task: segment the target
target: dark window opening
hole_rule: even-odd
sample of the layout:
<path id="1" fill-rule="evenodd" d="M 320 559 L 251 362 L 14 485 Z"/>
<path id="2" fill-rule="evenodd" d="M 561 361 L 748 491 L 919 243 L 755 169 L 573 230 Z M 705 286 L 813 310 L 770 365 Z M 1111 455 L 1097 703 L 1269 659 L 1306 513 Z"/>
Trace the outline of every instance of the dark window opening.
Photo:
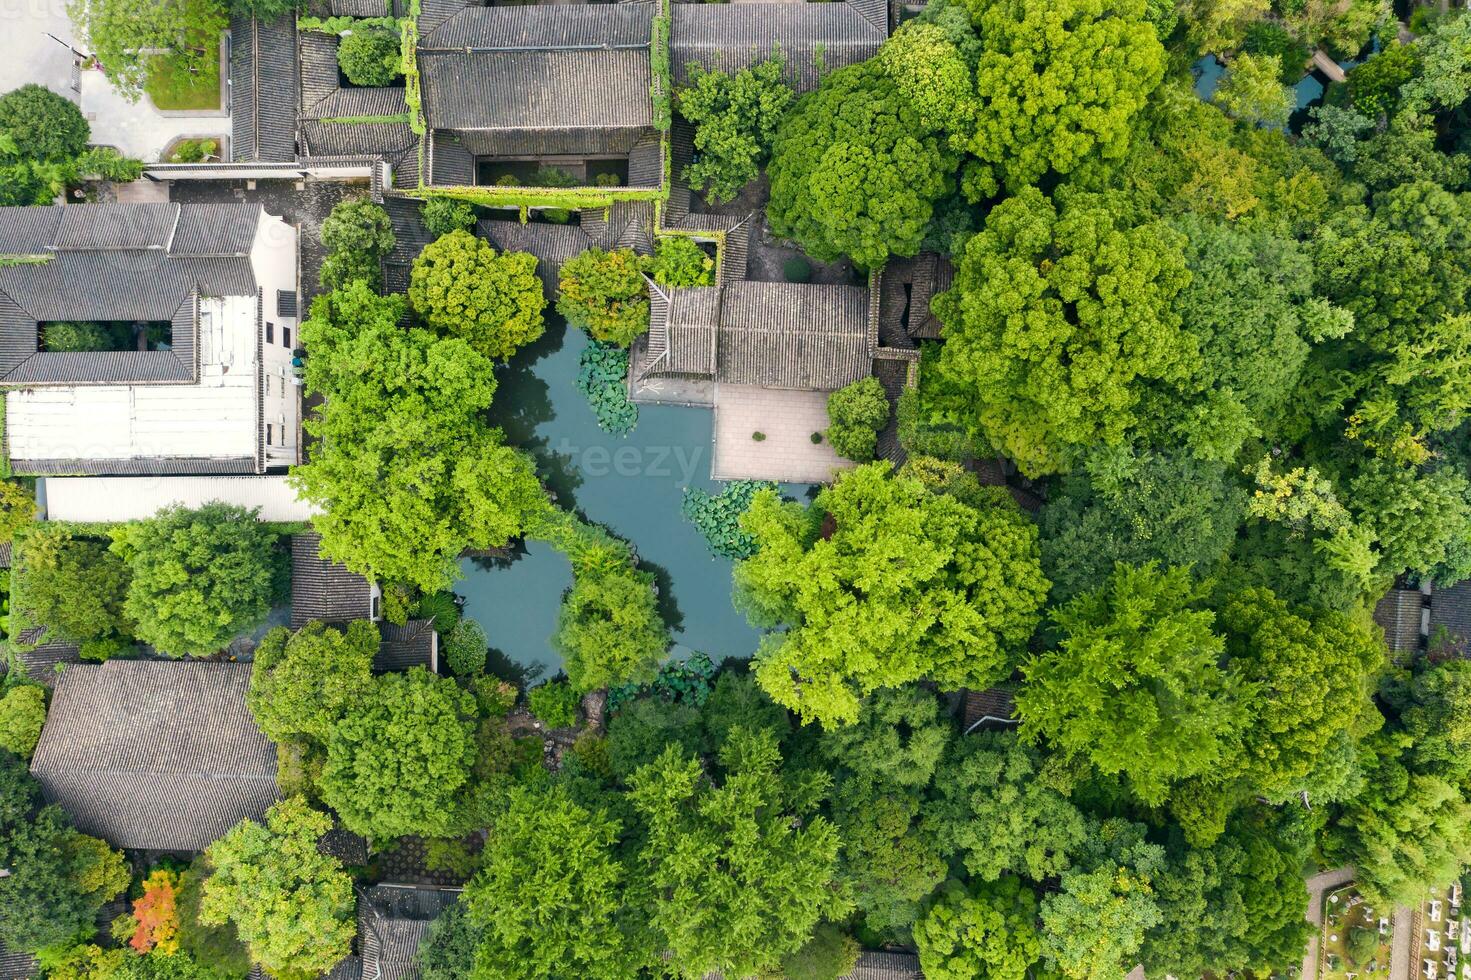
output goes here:
<path id="1" fill-rule="evenodd" d="M 273 445 L 273 425 L 267 422 L 266 427 L 266 445 L 269 446 Z"/>
<path id="2" fill-rule="evenodd" d="M 282 346 L 289 349 L 291 346 L 291 327 L 282 326 Z"/>
<path id="3" fill-rule="evenodd" d="M 139 352 L 172 350 L 172 322 L 165 321 L 54 321 L 38 323 L 38 350 L 48 352 Z"/>
<path id="4" fill-rule="evenodd" d="M 274 324 L 268 320 L 265 324 L 265 341 L 268 343 L 274 343 Z"/>

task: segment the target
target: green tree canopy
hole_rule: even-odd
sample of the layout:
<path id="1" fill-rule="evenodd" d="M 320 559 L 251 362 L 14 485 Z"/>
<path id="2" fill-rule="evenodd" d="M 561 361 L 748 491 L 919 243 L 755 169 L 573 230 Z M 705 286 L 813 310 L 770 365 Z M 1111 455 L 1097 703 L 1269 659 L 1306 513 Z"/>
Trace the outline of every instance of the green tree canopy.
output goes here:
<path id="1" fill-rule="evenodd" d="M 840 918 L 849 908 L 836 889 L 839 838 L 828 819 L 812 813 L 810 794 L 797 793 L 779 770 L 781 757 L 772 733 L 736 729 L 721 750 L 720 760 L 726 774 L 722 783 L 713 786 L 704 776 L 701 763 L 672 747 L 633 776 L 631 798 L 647 832 L 638 858 L 639 875 L 653 894 L 650 921 L 669 957 L 668 967 L 683 976 L 701 976 L 715 969 L 739 977 L 775 968 L 783 957 L 802 947 L 821 918 Z"/>
<path id="2" fill-rule="evenodd" d="M 54 162 L 70 160 L 78 156 L 85 150 L 90 137 L 90 127 L 77 105 L 70 100 L 40 85 L 31 82 L 0 96 L 0 133 L 10 137 L 30 158 Z"/>
<path id="3" fill-rule="evenodd" d="M 1134 794 L 1147 805 L 1162 803 L 1172 783 L 1211 771 L 1231 759 L 1245 718 L 1242 696 L 1248 691 L 1235 672 L 1220 667 L 1226 644 L 1214 630 L 1214 615 L 1199 607 L 1203 592 L 1184 569 L 1160 570 L 1152 565 L 1133 567 L 1120 564 L 1104 587 L 1076 598 L 1052 613 L 1062 637 L 1057 648 L 1032 657 L 1024 667 L 1025 682 L 1015 700 L 1023 736 L 1033 743 L 1044 740 L 1067 756 L 1086 758 L 1103 773 L 1125 775 Z"/>
<path id="4" fill-rule="evenodd" d="M 1087 829 L 1083 815 L 1068 799 L 1072 780 L 1058 760 L 1051 761 L 1011 732 L 978 732 L 955 742 L 935 779 L 935 790 L 924 814 L 925 830 L 934 837 L 943 854 L 959 858 L 971 879 L 994 882 L 1009 872 L 1037 881 L 1051 879 L 1066 870 L 1083 843 Z"/>
<path id="5" fill-rule="evenodd" d="M 15 622 L 47 627 L 47 639 L 76 641 L 83 653 L 103 659 L 131 636 L 136 626 L 125 605 L 131 577 L 127 564 L 100 541 L 76 537 L 54 524 L 42 523 L 30 531 L 17 549 L 11 600 Z"/>
<path id="6" fill-rule="evenodd" d="M 860 777 L 911 790 L 921 789 L 928 785 L 950 738 L 951 724 L 941 719 L 939 704 L 931 692 L 912 687 L 879 689 L 863 700 L 856 723 L 823 733 L 821 741 L 825 754 L 839 767 Z"/>
<path id="7" fill-rule="evenodd" d="M 21 683 L 10 687 L 0 698 L 0 749 L 13 754 L 24 760 L 29 760 L 38 742 L 46 719 L 47 709 L 46 689 L 38 684 Z"/>
<path id="8" fill-rule="evenodd" d="M 651 680 L 670 643 L 669 631 L 658 611 L 653 576 L 626 564 L 604 569 L 586 568 L 578 570 L 561 606 L 552 644 L 562 657 L 569 680 L 577 691 L 584 692 L 612 685 Z"/>
<path id="9" fill-rule="evenodd" d="M 959 260 L 953 289 L 934 299 L 933 308 L 945 324 L 946 340 L 938 365 L 940 383 L 957 398 L 954 422 L 966 423 L 1032 475 L 1066 470 L 1079 451 L 1099 443 L 1115 445 L 1145 426 L 1141 403 L 1150 384 L 1182 385 L 1199 367 L 1196 339 L 1182 331 L 1171 301 L 1189 281 L 1182 251 L 1184 238 L 1160 223 L 1121 227 L 1103 200 L 1086 194 L 1073 197 L 1059 209 L 1034 188 L 1026 188 L 990 211 L 983 231 L 971 238 Z"/>
<path id="10" fill-rule="evenodd" d="M 695 126 L 694 147 L 700 159 L 686 166 L 682 176 L 691 188 L 705 190 L 712 204 L 732 199 L 748 182 L 755 179 L 769 156 L 778 126 L 796 97 L 784 80 L 785 60 L 779 54 L 733 74 L 706 70 L 697 61 L 690 64 L 689 87 L 677 90 L 676 102 L 681 116 Z"/>
<path id="11" fill-rule="evenodd" d="M 170 656 L 215 653 L 235 637 L 255 629 L 268 615 L 276 589 L 278 562 L 275 531 L 259 521 L 255 510 L 214 502 L 191 510 L 178 505 L 162 509 L 152 519 L 115 530 L 113 549 L 124 555 L 133 573 L 125 604 L 126 614 L 137 623 L 136 636 Z"/>
<path id="12" fill-rule="evenodd" d="M 556 308 L 571 324 L 584 330 L 596 340 L 627 347 L 649 328 L 650 311 L 647 284 L 644 278 L 647 262 L 630 249 L 624 248 L 607 251 L 594 247 L 580 253 L 562 265 L 559 276 L 559 292 Z"/>
<path id="13" fill-rule="evenodd" d="M 824 432 L 829 443 L 839 455 L 858 462 L 868 462 L 874 458 L 878 432 L 888 423 L 890 412 L 890 406 L 882 384 L 876 377 L 865 377 L 833 392 L 828 396 L 827 409 L 830 425 Z"/>
<path id="14" fill-rule="evenodd" d="M 346 77 L 354 86 L 381 87 L 390 85 L 402 72 L 402 61 L 398 32 L 384 26 L 359 24 L 340 38 L 337 50 L 337 63 Z"/>
<path id="15" fill-rule="evenodd" d="M 757 679 L 775 702 L 829 728 L 857 720 L 860 697 L 878 688 L 929 677 L 947 688 L 985 685 L 1009 674 L 1015 652 L 1033 630 L 1048 586 L 1040 571 L 1035 529 L 1008 500 L 972 503 L 931 489 L 909 474 L 890 475 L 888 463 L 875 463 L 845 472 L 820 492 L 811 508 L 784 502 L 771 490 L 758 494 L 740 524 L 757 539 L 758 552 L 735 566 L 738 600 L 755 624 L 788 626 L 788 630 L 763 637 L 755 668 Z"/>
<path id="16" fill-rule="evenodd" d="M 559 790 L 539 794 L 520 789 L 512 794 L 507 811 L 495 820 L 482 860 L 482 868 L 468 886 L 463 899 L 481 938 L 474 959 L 474 975 L 489 980 L 555 980 L 571 975 L 598 980 L 616 980 L 635 975 L 641 965 L 653 958 L 628 872 L 614 851 L 621 827 L 602 811 L 588 811 Z"/>
<path id="17" fill-rule="evenodd" d="M 1127 151 L 1133 118 L 1164 75 L 1165 53 L 1145 15 L 1145 0 L 1063 0 L 1041 6 L 1021 0 L 964 0 L 982 45 L 975 71 L 975 129 L 968 148 L 977 160 L 966 180 L 978 195 L 992 197 L 1003 187 L 1015 195 L 1050 173 L 1067 174 L 1092 153 L 1115 160 Z"/>
<path id="18" fill-rule="evenodd" d="M 333 725 L 327 741 L 327 757 L 319 783 L 323 800 L 332 807 L 348 829 L 371 838 L 384 839 L 413 834 L 444 838 L 463 831 L 468 817 L 466 795 L 476 751 L 476 705 L 473 697 L 453 683 L 417 667 L 407 672 L 377 676 L 366 699 Z"/>
<path id="19" fill-rule="evenodd" d="M 301 339 L 312 352 L 306 368 L 306 387 L 326 400 L 316 417 L 303 422 L 308 433 L 320 440 L 310 462 L 293 470 L 293 480 L 303 496 L 326 511 L 313 519 L 323 554 L 379 581 L 409 583 L 431 593 L 453 580 L 459 555 L 466 547 L 499 547 L 521 532 L 529 519 L 548 506 L 528 457 L 502 444 L 501 432 L 486 425 L 482 417 L 496 387 L 492 363 L 463 340 L 397 326 L 404 309 L 402 297 L 376 297 L 365 283 L 355 283 L 340 291 L 317 297 Z"/>
<path id="20" fill-rule="evenodd" d="M 1051 600 L 1057 604 L 1103 585 L 1118 561 L 1135 565 L 1155 561 L 1166 567 L 1192 567 L 1199 576 L 1209 574 L 1230 548 L 1245 514 L 1245 492 L 1232 468 L 1223 463 L 1203 462 L 1184 454 L 1099 453 L 1088 456 L 1082 468 L 1064 477 L 1039 514 L 1043 571 L 1052 583 Z"/>
<path id="21" fill-rule="evenodd" d="M 254 652 L 247 703 L 261 732 L 274 742 L 313 742 L 324 746 L 337 720 L 356 710 L 373 687 L 372 663 L 381 639 L 376 626 L 365 619 L 349 623 L 345 630 L 314 621 L 297 631 L 279 627 L 268 632 Z"/>
<path id="22" fill-rule="evenodd" d="M 1234 820 L 1227 833 L 1206 849 L 1171 844 L 1164 869 L 1153 879 L 1162 920 L 1148 932 L 1141 956 L 1149 975 L 1195 976 L 1220 971 L 1249 971 L 1254 975 L 1267 975 L 1300 963 L 1310 928 L 1301 913 L 1308 899 L 1302 871 L 1310 844 L 1309 836 L 1283 819 L 1271 820 L 1255 814 Z"/>
<path id="23" fill-rule="evenodd" d="M 204 924 L 233 923 L 254 961 L 278 978 L 305 978 L 328 971 L 349 954 L 356 927 L 352 881 L 336 859 L 318 851 L 318 840 L 333 827 L 331 817 L 311 809 L 301 797 L 291 797 L 270 807 L 263 823 L 244 820 L 206 850 L 212 873 L 205 883 L 199 915 Z"/>
<path id="24" fill-rule="evenodd" d="M 429 325 L 448 335 L 464 337 L 473 348 L 491 359 L 506 360 L 517 350 L 539 338 L 544 330 L 543 310 L 546 304 L 541 282 L 536 273 L 537 258 L 527 253 L 512 252 L 498 253 L 488 242 L 456 229 L 426 246 L 413 263 L 408 294 L 410 303 Z"/>
<path id="25" fill-rule="evenodd" d="M 989 884 L 976 883 L 969 889 L 951 881 L 929 906 L 914 930 L 914 940 L 926 980 L 1026 980 L 1033 965 L 1041 958 L 1042 944 L 1037 930 L 1038 904 L 1034 893 L 1016 877 L 1009 876 Z"/>
<path id="26" fill-rule="evenodd" d="M 1255 55 L 1241 52 L 1233 58 L 1225 75 L 1211 99 L 1232 117 L 1254 125 L 1285 126 L 1295 105 L 1294 92 L 1281 82 L 1282 66 L 1280 56 L 1273 54 Z"/>
<path id="27" fill-rule="evenodd" d="M 1118 980 L 1135 964 L 1147 931 L 1163 921 L 1152 883 L 1164 867 L 1164 849 L 1143 839 L 1143 826 L 1114 818 L 1093 827 L 1078 865 L 1062 875 L 1059 890 L 1042 898 L 1043 955 L 1068 980 Z"/>
<path id="28" fill-rule="evenodd" d="M 891 254 L 903 256 L 917 253 L 937 201 L 952 188 L 957 156 L 946 148 L 940 135 L 925 130 L 917 109 L 903 99 L 898 86 L 873 62 L 840 68 L 824 78 L 818 90 L 803 97 L 778 129 L 768 173 L 772 189 L 766 216 L 777 234 L 795 238 L 812 257 L 828 262 L 846 256 L 864 268 L 881 267 Z"/>
<path id="29" fill-rule="evenodd" d="M 327 289 L 342 289 L 355 280 L 362 280 L 375 290 L 381 283 L 381 259 L 389 253 L 396 241 L 390 218 L 383 207 L 366 198 L 347 198 L 336 204 L 321 226 L 322 245 L 328 252 L 319 271 L 320 284 Z"/>

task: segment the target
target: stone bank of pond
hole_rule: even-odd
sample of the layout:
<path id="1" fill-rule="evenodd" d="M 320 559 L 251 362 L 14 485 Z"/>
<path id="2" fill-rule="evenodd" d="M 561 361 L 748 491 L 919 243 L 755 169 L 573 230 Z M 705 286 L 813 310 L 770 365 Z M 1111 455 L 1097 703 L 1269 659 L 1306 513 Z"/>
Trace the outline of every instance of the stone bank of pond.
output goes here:
<path id="1" fill-rule="evenodd" d="M 508 442 L 533 454 L 539 474 L 563 507 L 580 511 L 590 521 L 603 524 L 635 547 L 642 566 L 657 576 L 661 611 L 674 632 L 674 657 L 698 650 L 715 659 L 750 656 L 760 635 L 731 604 L 731 561 L 711 555 L 703 538 L 679 511 L 686 486 L 717 492 L 722 485 L 710 479 L 713 418 L 708 409 L 642 405 L 635 431 L 624 437 L 601 431 L 585 398 L 573 385 L 587 336 L 550 315 L 546 334 L 500 369 L 492 420 L 505 429 Z M 482 624 L 492 648 L 523 667 L 542 667 L 549 678 L 561 665 L 550 644 L 563 591 L 571 585 L 571 570 L 566 558 L 544 541 L 516 547 L 510 559 L 464 559 L 455 591 L 465 598 L 465 613 Z M 793 495 L 806 488 L 783 487 Z"/>

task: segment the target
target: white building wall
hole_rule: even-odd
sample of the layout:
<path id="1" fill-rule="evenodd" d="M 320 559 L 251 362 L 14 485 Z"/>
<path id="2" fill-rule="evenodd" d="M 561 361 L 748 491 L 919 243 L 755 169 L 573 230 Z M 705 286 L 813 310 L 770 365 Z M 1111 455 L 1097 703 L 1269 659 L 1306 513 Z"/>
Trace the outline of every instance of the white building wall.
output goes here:
<path id="1" fill-rule="evenodd" d="M 268 466 L 291 465 L 299 461 L 301 389 L 296 383 L 291 365 L 291 350 L 299 344 L 299 318 L 279 316 L 277 294 L 280 289 L 298 295 L 298 232 L 281 218 L 263 214 L 258 228 L 251 258 L 256 279 L 261 291 L 262 310 L 261 365 L 263 380 L 263 425 L 269 428 L 260 434 Z"/>
<path id="2" fill-rule="evenodd" d="M 284 476 L 260 475 L 256 476 L 139 477 L 49 477 L 41 480 L 47 519 L 84 522 L 111 522 L 150 518 L 161 508 L 175 503 L 194 509 L 208 502 L 217 501 L 259 509 L 260 520 L 279 522 L 307 520 L 317 512 L 316 508 L 300 500 Z"/>

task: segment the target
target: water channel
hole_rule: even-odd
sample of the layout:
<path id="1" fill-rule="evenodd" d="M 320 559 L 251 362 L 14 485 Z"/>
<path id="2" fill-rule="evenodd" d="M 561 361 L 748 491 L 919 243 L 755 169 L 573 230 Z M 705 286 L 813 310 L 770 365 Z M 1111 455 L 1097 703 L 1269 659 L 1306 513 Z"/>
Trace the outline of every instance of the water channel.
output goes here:
<path id="1" fill-rule="evenodd" d="M 656 575 L 664 617 L 674 630 L 676 658 L 697 650 L 715 659 L 751 656 L 759 636 L 731 602 L 731 561 L 713 556 L 695 527 L 681 515 L 680 506 L 686 486 L 718 492 L 722 485 L 710 479 L 713 416 L 709 409 L 642 405 L 635 431 L 622 437 L 603 432 L 574 382 L 586 336 L 551 313 L 546 334 L 501 368 L 492 416 L 512 444 L 528 450 L 536 460 L 539 474 L 564 507 L 574 508 L 633 544 L 643 567 Z M 464 559 L 455 591 L 466 599 L 464 612 L 482 625 L 493 649 L 521 667 L 543 668 L 545 678 L 555 674 L 561 664 L 550 644 L 563 591 L 572 583 L 567 559 L 546 543 L 532 542 L 516 548 L 511 559 Z M 788 486 L 783 491 L 796 496 L 807 488 Z"/>

